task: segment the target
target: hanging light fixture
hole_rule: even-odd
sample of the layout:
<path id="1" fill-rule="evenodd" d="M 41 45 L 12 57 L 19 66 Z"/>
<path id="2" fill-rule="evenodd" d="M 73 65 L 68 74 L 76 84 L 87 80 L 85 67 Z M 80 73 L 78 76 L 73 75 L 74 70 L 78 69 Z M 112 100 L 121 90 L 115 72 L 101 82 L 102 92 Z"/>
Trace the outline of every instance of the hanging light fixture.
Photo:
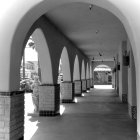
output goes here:
<path id="1" fill-rule="evenodd" d="M 93 6 L 91 3 L 89 6 L 89 10 L 92 10 Z"/>

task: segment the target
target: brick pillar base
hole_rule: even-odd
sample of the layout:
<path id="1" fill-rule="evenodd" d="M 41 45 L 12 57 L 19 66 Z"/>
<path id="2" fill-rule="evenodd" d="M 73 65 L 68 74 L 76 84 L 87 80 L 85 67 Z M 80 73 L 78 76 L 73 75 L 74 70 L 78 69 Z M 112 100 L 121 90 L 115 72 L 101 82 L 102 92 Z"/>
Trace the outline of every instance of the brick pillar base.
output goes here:
<path id="1" fill-rule="evenodd" d="M 47 85 L 43 85 L 39 86 L 39 115 L 42 116 L 54 116 L 59 115 L 60 103 L 60 86 L 59 84 L 53 85 L 49 84 L 45 84 Z"/>
<path id="2" fill-rule="evenodd" d="M 90 87 L 93 88 L 93 79 L 91 77 L 90 82 Z"/>
<path id="3" fill-rule="evenodd" d="M 73 103 L 74 101 L 74 83 L 70 82 L 65 82 L 61 83 L 61 89 L 62 103 Z"/>
<path id="4" fill-rule="evenodd" d="M 86 80 L 87 86 L 87 90 L 91 89 L 90 88 L 90 79 L 88 79 Z"/>
<path id="5" fill-rule="evenodd" d="M 23 138 L 24 134 L 24 92 L 22 91 L 16 91 L 14 92 L 1 92 L 0 95 L 0 140 L 21 140 Z"/>
<path id="6" fill-rule="evenodd" d="M 132 120 L 136 120 L 137 118 L 137 107 L 135 106 L 131 106 L 133 105 L 128 104 L 128 108 L 129 114 Z"/>
<path id="7" fill-rule="evenodd" d="M 87 88 L 87 85 L 86 80 L 82 80 L 82 92 L 86 92 Z"/>
<path id="8" fill-rule="evenodd" d="M 74 88 L 75 96 L 81 96 L 82 95 L 82 91 L 81 82 L 80 80 L 75 80 L 74 83 Z"/>
<path id="9" fill-rule="evenodd" d="M 122 94 L 122 101 L 123 103 L 127 103 L 127 94 Z"/>

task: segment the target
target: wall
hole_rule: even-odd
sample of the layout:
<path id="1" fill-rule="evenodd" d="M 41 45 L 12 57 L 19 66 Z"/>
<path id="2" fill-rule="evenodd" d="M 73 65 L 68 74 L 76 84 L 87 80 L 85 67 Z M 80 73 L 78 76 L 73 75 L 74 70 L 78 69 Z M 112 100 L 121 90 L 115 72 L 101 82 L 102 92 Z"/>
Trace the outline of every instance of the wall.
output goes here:
<path id="1" fill-rule="evenodd" d="M 135 67 L 134 58 L 131 45 L 129 40 L 127 40 L 127 45 L 128 53 L 131 53 L 129 54 L 130 58 L 130 64 L 128 68 L 128 86 L 129 84 L 128 89 L 128 104 L 130 104 L 132 106 L 136 106 L 136 74 Z"/>
<path id="2" fill-rule="evenodd" d="M 127 83 L 128 79 L 128 73 L 127 66 L 124 66 L 123 63 L 123 57 L 124 53 L 127 49 L 127 42 L 126 41 L 122 41 L 120 45 L 119 52 L 119 56 L 118 60 L 120 63 L 119 79 L 119 95 L 122 102 L 123 100 L 123 95 L 127 95 L 126 96 L 127 99 L 128 89 L 128 81 Z"/>

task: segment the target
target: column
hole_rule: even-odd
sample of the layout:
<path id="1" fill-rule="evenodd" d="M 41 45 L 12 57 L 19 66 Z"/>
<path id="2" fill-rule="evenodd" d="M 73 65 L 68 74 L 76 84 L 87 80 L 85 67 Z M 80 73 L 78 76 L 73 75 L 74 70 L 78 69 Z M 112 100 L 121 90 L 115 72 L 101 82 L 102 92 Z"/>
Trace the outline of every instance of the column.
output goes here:
<path id="1" fill-rule="evenodd" d="M 91 77 L 90 82 L 90 87 L 93 88 L 93 79 Z"/>
<path id="2" fill-rule="evenodd" d="M 0 139 L 3 140 L 23 140 L 24 138 L 24 92 L 22 91 L 16 91 L 14 92 L 1 92 L 0 95 Z"/>
<path id="3" fill-rule="evenodd" d="M 82 92 L 86 92 L 87 88 L 87 85 L 86 80 L 82 79 Z"/>
<path id="4" fill-rule="evenodd" d="M 116 67 L 114 72 L 113 70 L 112 77 L 112 88 L 115 88 L 115 79 Z"/>
<path id="5" fill-rule="evenodd" d="M 74 101 L 74 83 L 67 81 L 69 82 L 64 81 L 66 82 L 62 82 L 61 85 L 61 93 L 62 103 L 73 103 Z"/>
<path id="6" fill-rule="evenodd" d="M 42 116 L 54 116 L 59 115 L 60 103 L 60 85 L 58 84 L 52 85 L 54 84 L 43 84 L 45 85 L 40 85 L 39 88 L 39 115 Z"/>
<path id="7" fill-rule="evenodd" d="M 87 90 L 90 90 L 90 79 L 88 79 L 86 80 L 87 86 Z"/>
<path id="8" fill-rule="evenodd" d="M 118 96 L 119 94 L 119 76 L 120 66 L 120 62 L 118 62 L 118 55 L 117 58 L 117 64 L 116 69 L 117 67 L 116 76 L 116 90 Z"/>
<path id="9" fill-rule="evenodd" d="M 81 86 L 82 82 L 79 80 L 75 80 L 74 83 L 74 88 L 75 96 L 81 96 L 82 94 L 82 84 Z"/>

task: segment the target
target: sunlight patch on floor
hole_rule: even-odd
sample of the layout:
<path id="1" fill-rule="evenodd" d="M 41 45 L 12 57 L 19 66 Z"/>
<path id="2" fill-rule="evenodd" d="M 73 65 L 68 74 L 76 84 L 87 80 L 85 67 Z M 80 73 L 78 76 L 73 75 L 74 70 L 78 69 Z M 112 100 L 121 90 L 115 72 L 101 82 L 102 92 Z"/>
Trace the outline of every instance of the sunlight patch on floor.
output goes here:
<path id="1" fill-rule="evenodd" d="M 97 89 L 115 89 L 111 87 L 113 86 L 112 85 L 94 85 L 94 88 Z"/>
<path id="2" fill-rule="evenodd" d="M 60 115 L 64 115 L 63 114 L 65 110 L 65 106 L 64 105 L 60 105 Z"/>
<path id="3" fill-rule="evenodd" d="M 24 120 L 25 118 L 24 128 L 25 126 L 24 132 L 25 130 L 24 135 L 24 140 L 30 140 L 37 130 L 38 128 L 37 124 L 40 122 L 36 121 L 32 122 L 29 120 L 33 117 L 32 116 L 28 116 L 28 113 L 33 113 L 34 109 L 33 103 L 32 100 L 32 94 L 30 93 L 26 93 L 25 96 L 25 115 L 23 116 L 25 116 Z"/>

